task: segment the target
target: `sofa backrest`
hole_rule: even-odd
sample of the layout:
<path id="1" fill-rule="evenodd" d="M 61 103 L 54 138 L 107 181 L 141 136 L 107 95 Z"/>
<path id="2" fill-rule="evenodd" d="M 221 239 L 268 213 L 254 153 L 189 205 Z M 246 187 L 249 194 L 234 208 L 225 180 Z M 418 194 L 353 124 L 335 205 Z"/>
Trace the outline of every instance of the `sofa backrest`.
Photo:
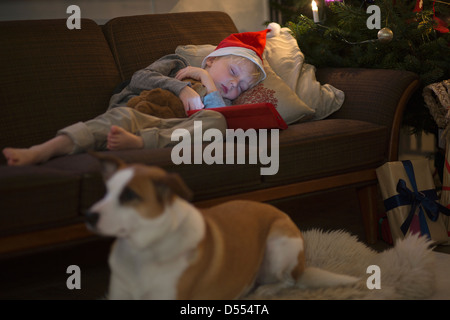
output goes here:
<path id="1" fill-rule="evenodd" d="M 146 67 L 164 55 L 174 53 L 177 45 L 197 44 L 211 44 L 216 45 L 224 38 L 232 33 L 238 32 L 234 23 L 226 13 L 220 12 L 189 12 L 185 13 L 176 13 L 132 16 L 115 18 L 107 22 L 104 26 L 104 32 L 117 63 L 123 80 L 129 79 L 135 71 Z"/>
<path id="2" fill-rule="evenodd" d="M 177 45 L 194 44 L 217 44 L 228 35 L 238 31 L 231 18 L 224 12 L 191 12 L 121 17 L 113 19 L 101 26 L 88 19 L 81 19 L 81 30 L 67 28 L 65 19 L 52 20 L 0 21 L 0 127 L 0 150 L 6 147 L 29 147 L 52 138 L 58 130 L 74 123 L 91 119 L 107 110 L 109 100 L 114 90 L 120 82 L 131 77 L 134 72 L 145 67 L 166 54 L 174 53 Z M 0 165 L 6 161 L 0 155 Z"/>
<path id="3" fill-rule="evenodd" d="M 18 147 L 27 147 L 53 137 L 57 130 L 76 122 L 88 120 L 102 113 L 107 109 L 110 96 L 120 80 L 118 69 L 101 28 L 94 21 L 82 19 L 81 30 L 68 30 L 65 19 L 55 20 L 0 21 L 0 150 L 7 146 Z"/>

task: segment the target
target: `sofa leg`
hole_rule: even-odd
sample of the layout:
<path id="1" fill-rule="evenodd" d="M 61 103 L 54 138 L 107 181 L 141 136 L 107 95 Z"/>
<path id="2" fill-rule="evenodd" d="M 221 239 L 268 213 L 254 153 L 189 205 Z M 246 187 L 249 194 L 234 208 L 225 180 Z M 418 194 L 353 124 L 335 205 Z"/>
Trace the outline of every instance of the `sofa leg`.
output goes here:
<path id="1" fill-rule="evenodd" d="M 363 187 L 357 189 L 358 198 L 363 221 L 366 239 L 369 244 L 374 244 L 377 240 L 378 222 L 377 224 L 378 198 L 378 193 L 377 184 L 367 186 Z"/>

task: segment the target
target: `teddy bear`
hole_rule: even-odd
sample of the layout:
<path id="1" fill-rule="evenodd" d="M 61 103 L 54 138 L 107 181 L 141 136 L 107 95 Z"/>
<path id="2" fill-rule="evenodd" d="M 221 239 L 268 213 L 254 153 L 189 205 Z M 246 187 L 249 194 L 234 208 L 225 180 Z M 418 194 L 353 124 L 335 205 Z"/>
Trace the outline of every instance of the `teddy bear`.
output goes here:
<path id="1" fill-rule="evenodd" d="M 161 118 L 183 118 L 187 116 L 182 102 L 179 97 L 167 90 L 157 88 L 150 90 L 143 90 L 140 95 L 132 98 L 127 102 L 127 106 L 143 113 Z M 206 87 L 202 85 L 200 81 L 192 79 L 185 79 L 182 81 L 190 82 L 192 88 L 199 94 L 202 99 L 207 93 Z"/>

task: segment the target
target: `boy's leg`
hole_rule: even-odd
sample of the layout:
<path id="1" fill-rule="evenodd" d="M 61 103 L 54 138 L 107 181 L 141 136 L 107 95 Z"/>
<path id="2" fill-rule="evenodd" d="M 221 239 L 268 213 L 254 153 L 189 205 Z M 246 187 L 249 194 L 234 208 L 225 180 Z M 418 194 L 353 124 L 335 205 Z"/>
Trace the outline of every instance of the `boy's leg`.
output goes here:
<path id="1" fill-rule="evenodd" d="M 65 155 L 70 153 L 74 146 L 73 141 L 69 137 L 64 135 L 60 135 L 45 142 L 27 149 L 7 148 L 4 149 L 3 152 L 9 166 L 18 166 L 34 164 L 44 162 L 55 156 L 60 156 Z"/>
<path id="2" fill-rule="evenodd" d="M 144 148 L 160 148 L 176 144 L 176 142 L 171 141 L 171 133 L 178 128 L 185 128 L 193 135 L 194 121 L 202 121 L 203 130 L 214 128 L 221 130 L 224 135 L 226 127 L 226 120 L 220 113 L 208 110 L 201 110 L 189 118 L 169 119 L 162 119 L 144 114 L 130 108 L 124 107 L 118 107 L 112 109 L 96 118 L 83 123 L 81 122 L 75 124 L 58 131 L 58 136 L 40 145 L 34 146 L 28 149 L 17 149 L 7 148 L 3 152 L 8 161 L 8 165 L 22 165 L 39 163 L 46 161 L 52 157 L 83 152 L 94 149 L 97 150 L 106 150 L 108 135 L 114 125 L 124 129 L 131 133 L 135 133 L 143 139 Z"/>
<path id="3" fill-rule="evenodd" d="M 71 153 L 77 153 L 84 152 L 88 150 L 108 150 L 108 136 L 111 136 L 111 128 L 115 126 L 123 129 L 133 134 L 146 127 L 155 127 L 160 126 L 163 119 L 143 114 L 133 109 L 126 107 L 116 107 L 99 116 L 94 119 L 84 122 L 80 122 L 65 128 L 59 131 L 58 134 L 63 134 L 69 136 L 74 142 L 75 147 Z M 132 148 L 136 148 L 136 146 L 131 146 Z"/>
<path id="4" fill-rule="evenodd" d="M 158 126 L 152 127 L 145 127 L 145 129 L 140 130 L 136 133 L 143 138 L 144 146 L 147 149 L 168 147 L 176 145 L 180 141 L 172 141 L 172 134 L 175 130 L 180 129 L 187 130 L 192 138 L 194 138 L 194 122 L 201 122 L 202 128 L 202 137 L 204 132 L 204 131 L 212 128 L 220 130 L 224 138 L 225 136 L 227 125 L 225 117 L 219 112 L 204 109 L 187 118 L 175 119 L 163 119 Z"/>
<path id="5" fill-rule="evenodd" d="M 138 130 L 133 120 L 133 112 L 128 112 L 127 108 L 117 108 L 109 111 L 92 120 L 90 120 L 84 123 L 80 122 L 65 128 L 59 131 L 57 136 L 39 145 L 36 145 L 26 149 L 12 148 L 4 148 L 3 153 L 8 165 L 15 166 L 35 164 L 47 161 L 52 157 L 83 152 L 92 149 L 101 150 L 106 149 L 106 139 L 112 125 L 115 124 L 123 127 L 128 130 Z"/>
<path id="6" fill-rule="evenodd" d="M 202 135 L 205 130 L 212 128 L 219 129 L 224 136 L 226 128 L 226 121 L 220 113 L 208 110 L 202 110 L 188 118 L 157 119 L 157 122 L 153 117 L 140 113 L 135 113 L 136 121 L 142 129 L 138 130 L 133 134 L 120 127 L 113 125 L 108 135 L 107 142 L 107 149 L 112 150 L 141 149 L 145 148 L 147 149 L 169 147 L 179 142 L 177 141 L 172 141 L 172 133 L 177 129 L 181 128 L 187 131 L 193 138 L 194 132 L 194 122 L 198 121 L 201 122 L 202 131 Z"/>

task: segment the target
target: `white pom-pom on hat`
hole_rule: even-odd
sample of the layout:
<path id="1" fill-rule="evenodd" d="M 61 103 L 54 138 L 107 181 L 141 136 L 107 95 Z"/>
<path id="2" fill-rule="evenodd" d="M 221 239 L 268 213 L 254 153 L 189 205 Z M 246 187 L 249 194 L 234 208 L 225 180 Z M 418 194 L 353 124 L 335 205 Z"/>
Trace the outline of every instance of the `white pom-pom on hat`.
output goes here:
<path id="1" fill-rule="evenodd" d="M 272 38 L 277 36 L 279 35 L 281 30 L 281 26 L 277 23 L 275 22 L 273 22 L 269 24 L 267 28 L 269 30 L 266 37 L 268 38 Z"/>

